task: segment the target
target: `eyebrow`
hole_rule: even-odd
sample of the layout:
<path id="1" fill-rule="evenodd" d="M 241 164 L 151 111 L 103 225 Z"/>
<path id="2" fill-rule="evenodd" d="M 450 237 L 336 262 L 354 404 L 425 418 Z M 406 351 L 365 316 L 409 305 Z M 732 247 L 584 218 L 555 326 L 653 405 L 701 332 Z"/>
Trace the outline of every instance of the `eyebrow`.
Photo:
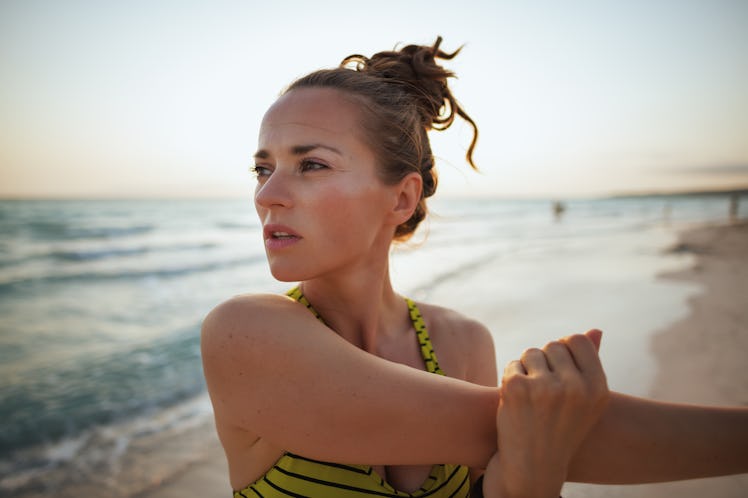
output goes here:
<path id="1" fill-rule="evenodd" d="M 328 150 L 338 155 L 343 155 L 337 148 L 330 146 L 322 144 L 316 143 L 317 144 L 299 145 L 293 146 L 289 149 L 293 155 L 302 155 L 312 151 L 319 148 Z M 254 155 L 254 159 L 266 159 L 270 157 L 270 153 L 266 149 L 262 149 L 257 151 Z"/>

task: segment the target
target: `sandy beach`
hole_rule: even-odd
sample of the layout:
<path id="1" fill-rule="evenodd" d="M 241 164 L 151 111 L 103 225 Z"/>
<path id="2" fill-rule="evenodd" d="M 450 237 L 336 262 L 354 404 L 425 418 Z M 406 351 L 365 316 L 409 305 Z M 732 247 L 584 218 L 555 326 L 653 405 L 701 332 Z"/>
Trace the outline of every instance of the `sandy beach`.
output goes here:
<path id="1" fill-rule="evenodd" d="M 689 403 L 739 405 L 748 405 L 748 373 L 745 359 L 748 352 L 748 335 L 745 330 L 748 319 L 748 231 L 748 223 L 695 228 L 680 234 L 680 241 L 668 250 L 673 253 L 694 255 L 693 264 L 681 271 L 661 275 L 661 279 L 698 284 L 700 290 L 689 298 L 689 314 L 652 335 L 651 345 L 657 364 L 657 372 L 649 394 L 656 399 Z M 153 482 L 153 487 L 135 495 L 139 498 L 174 498 L 187 494 L 208 497 L 230 496 L 225 461 L 218 442 L 213 438 L 203 444 L 200 459 L 194 459 L 177 475 Z M 673 495 L 681 497 L 744 497 L 748 491 L 748 475 L 650 485 L 628 486 L 595 486 L 570 484 L 563 490 L 566 497 L 629 497 L 644 498 Z M 491 327 L 491 315 L 487 312 L 480 317 Z M 471 307 L 487 306 L 487 302 L 473 302 Z M 209 425 L 198 430 L 214 431 Z M 442 296 L 433 296 L 438 302 Z"/>

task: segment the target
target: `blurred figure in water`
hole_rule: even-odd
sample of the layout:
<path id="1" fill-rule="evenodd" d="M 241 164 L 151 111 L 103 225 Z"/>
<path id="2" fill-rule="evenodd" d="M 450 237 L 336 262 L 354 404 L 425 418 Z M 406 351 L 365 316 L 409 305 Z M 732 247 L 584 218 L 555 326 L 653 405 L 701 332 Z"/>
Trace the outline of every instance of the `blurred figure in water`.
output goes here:
<path id="1" fill-rule="evenodd" d="M 566 209 L 565 205 L 560 201 L 554 201 L 552 207 L 553 215 L 554 213 L 554 218 L 556 222 L 560 222 Z"/>

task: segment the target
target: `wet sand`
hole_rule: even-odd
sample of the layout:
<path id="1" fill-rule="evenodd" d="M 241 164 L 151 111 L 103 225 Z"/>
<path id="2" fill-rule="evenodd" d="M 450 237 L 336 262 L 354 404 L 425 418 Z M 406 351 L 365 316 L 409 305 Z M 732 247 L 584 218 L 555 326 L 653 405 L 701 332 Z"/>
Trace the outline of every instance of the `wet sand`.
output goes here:
<path id="1" fill-rule="evenodd" d="M 693 266 L 687 269 L 664 275 L 663 279 L 699 284 L 701 290 L 690 299 L 688 315 L 654 334 L 651 343 L 658 370 L 649 396 L 659 399 L 678 402 L 723 405 L 748 405 L 748 267 L 748 223 L 697 228 L 682 233 L 679 242 L 670 251 L 695 255 Z M 230 496 L 225 459 L 217 441 L 214 437 L 201 447 L 202 457 L 184 468 L 179 474 L 154 483 L 151 488 L 137 494 L 137 498 L 175 498 L 184 496 L 221 497 Z M 645 498 L 666 496 L 691 497 L 748 497 L 748 475 L 718 478 L 651 485 L 627 486 L 604 486 L 568 485 L 563 492 L 565 497 Z M 201 428 L 214 434 L 212 425 Z"/>

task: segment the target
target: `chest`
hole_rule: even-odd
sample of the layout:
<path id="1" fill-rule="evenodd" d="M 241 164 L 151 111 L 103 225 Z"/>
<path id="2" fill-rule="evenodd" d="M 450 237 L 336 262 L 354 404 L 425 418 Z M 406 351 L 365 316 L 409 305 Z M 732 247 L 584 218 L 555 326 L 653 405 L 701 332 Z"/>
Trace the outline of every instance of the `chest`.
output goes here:
<path id="1" fill-rule="evenodd" d="M 379 340 L 374 350 L 369 352 L 377 356 L 385 359 L 389 361 L 405 365 L 421 370 L 426 370 L 426 367 L 421 347 L 414 332 L 411 329 L 408 333 L 400 336 L 395 340 Z"/>
<path id="2" fill-rule="evenodd" d="M 429 477 L 432 466 L 406 466 L 374 466 L 372 467 L 375 472 L 397 490 L 412 493 L 422 487 Z"/>

